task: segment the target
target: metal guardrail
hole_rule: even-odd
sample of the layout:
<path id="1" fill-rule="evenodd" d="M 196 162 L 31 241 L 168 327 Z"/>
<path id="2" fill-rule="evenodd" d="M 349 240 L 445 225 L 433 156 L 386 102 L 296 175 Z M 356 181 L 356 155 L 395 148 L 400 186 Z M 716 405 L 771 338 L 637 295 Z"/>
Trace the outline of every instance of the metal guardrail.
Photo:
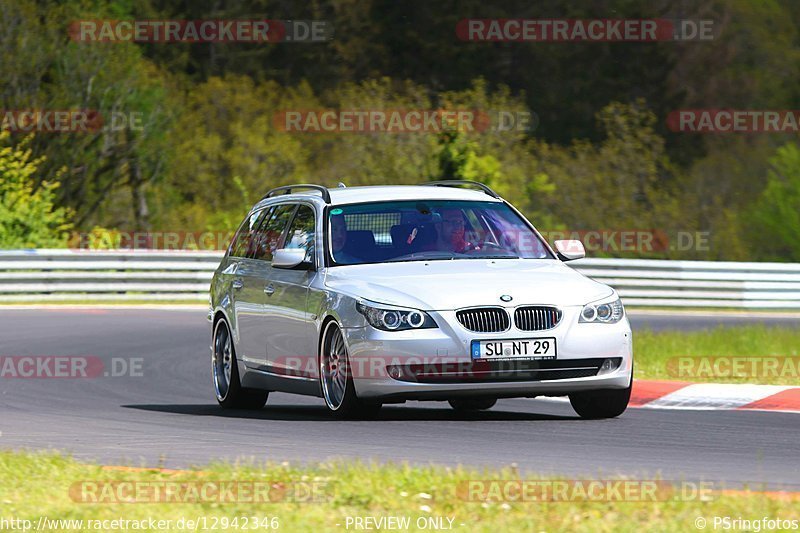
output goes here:
<path id="1" fill-rule="evenodd" d="M 114 250 L 110 251 L 66 250 L 41 250 L 0 251 L 0 302 L 108 300 L 188 300 L 207 301 L 210 280 L 224 253 L 216 251 L 198 252 L 143 250 L 134 251 Z"/>
<path id="2" fill-rule="evenodd" d="M 206 301 L 211 277 L 223 252 L 148 251 L 20 250 L 0 251 L 0 301 L 163 300 L 187 300 Z M 628 307 L 710 307 L 756 309 L 800 309 L 800 264 L 616 259 L 587 259 L 567 263 L 581 273 L 615 287 Z"/>
<path id="3" fill-rule="evenodd" d="M 569 264 L 585 275 L 612 286 L 617 290 L 626 306 L 671 307 L 710 307 L 756 309 L 800 309 L 800 264 L 790 263 L 775 263 L 610 259 L 582 259 Z"/>

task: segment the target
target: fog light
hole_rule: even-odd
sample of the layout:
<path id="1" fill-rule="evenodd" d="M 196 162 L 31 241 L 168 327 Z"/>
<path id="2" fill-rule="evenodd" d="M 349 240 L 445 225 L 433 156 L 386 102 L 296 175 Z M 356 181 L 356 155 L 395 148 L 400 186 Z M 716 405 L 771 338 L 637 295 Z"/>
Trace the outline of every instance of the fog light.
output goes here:
<path id="1" fill-rule="evenodd" d="M 401 370 L 399 367 L 395 366 L 390 366 L 389 369 L 389 376 L 394 379 L 399 380 L 402 374 Z"/>
<path id="2" fill-rule="evenodd" d="M 615 371 L 620 367 L 622 360 L 621 358 L 608 358 L 603 361 L 598 371 L 598 375 L 609 373 Z"/>

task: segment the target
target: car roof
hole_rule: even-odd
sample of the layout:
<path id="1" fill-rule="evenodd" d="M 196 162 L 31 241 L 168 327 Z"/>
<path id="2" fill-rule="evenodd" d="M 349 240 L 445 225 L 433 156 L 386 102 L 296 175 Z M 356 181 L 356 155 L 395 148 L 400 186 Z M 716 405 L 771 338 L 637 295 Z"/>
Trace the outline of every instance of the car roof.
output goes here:
<path id="1" fill-rule="evenodd" d="M 502 202 L 502 200 L 491 196 L 480 190 L 446 186 L 394 185 L 392 186 L 372 186 L 340 187 L 328 189 L 331 200 L 330 205 L 340 205 L 378 201 L 407 200 L 456 200 Z M 310 200 L 316 203 L 325 204 L 319 192 L 311 190 L 305 191 L 288 194 L 279 194 L 263 200 L 259 204 L 278 199 L 284 201 Z"/>

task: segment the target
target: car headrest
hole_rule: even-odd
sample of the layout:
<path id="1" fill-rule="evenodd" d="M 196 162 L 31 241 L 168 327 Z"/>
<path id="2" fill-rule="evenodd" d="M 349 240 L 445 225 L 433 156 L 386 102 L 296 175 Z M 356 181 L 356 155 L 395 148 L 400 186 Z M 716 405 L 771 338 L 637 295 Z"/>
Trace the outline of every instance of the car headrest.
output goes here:
<path id="1" fill-rule="evenodd" d="M 374 247 L 376 243 L 373 232 L 369 230 L 354 230 L 350 231 L 347 231 L 347 235 L 346 248 L 350 250 L 368 250 Z"/>
<path id="2" fill-rule="evenodd" d="M 432 225 L 406 224 L 401 224 L 390 227 L 390 233 L 394 247 L 409 247 L 432 243 L 436 241 L 437 233 L 435 229 Z M 415 228 L 418 230 L 413 239 L 409 242 Z"/>

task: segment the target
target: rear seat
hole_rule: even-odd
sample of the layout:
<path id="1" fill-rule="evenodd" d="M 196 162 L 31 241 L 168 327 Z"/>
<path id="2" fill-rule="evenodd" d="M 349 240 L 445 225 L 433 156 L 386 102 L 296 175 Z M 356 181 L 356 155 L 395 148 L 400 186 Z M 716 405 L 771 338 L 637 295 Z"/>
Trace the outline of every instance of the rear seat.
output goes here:
<path id="1" fill-rule="evenodd" d="M 395 257 L 427 250 L 434 248 L 437 237 L 436 229 L 431 224 L 400 224 L 391 227 L 390 231 Z M 417 233 L 411 238 L 416 227 Z"/>
<path id="2" fill-rule="evenodd" d="M 352 230 L 347 232 L 347 239 L 343 250 L 350 255 L 368 262 L 373 262 L 379 260 L 378 256 L 378 252 L 374 235 L 372 231 L 368 230 Z"/>

